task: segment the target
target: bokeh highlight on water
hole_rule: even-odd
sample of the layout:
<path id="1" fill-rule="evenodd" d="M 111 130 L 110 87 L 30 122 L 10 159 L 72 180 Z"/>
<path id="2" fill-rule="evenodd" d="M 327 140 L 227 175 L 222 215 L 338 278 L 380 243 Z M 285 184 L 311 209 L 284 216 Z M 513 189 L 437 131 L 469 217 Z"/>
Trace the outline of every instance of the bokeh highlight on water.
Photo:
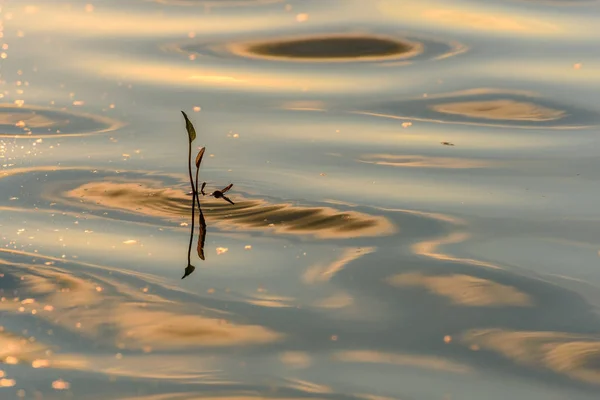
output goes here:
<path id="1" fill-rule="evenodd" d="M 0 398 L 170 400 L 207 399 L 597 399 L 600 388 L 599 172 L 600 80 L 600 2 L 593 0 L 330 0 L 88 0 L 6 0 L 1 2 L 0 104 Z M 235 206 L 209 197 L 201 199 L 207 226 L 204 261 L 195 258 L 195 274 L 180 280 L 186 262 L 191 204 L 186 162 L 188 144 L 180 109 L 190 115 L 199 134 L 193 149 L 207 148 L 200 174 L 209 191 L 235 183 L 230 193 Z"/>

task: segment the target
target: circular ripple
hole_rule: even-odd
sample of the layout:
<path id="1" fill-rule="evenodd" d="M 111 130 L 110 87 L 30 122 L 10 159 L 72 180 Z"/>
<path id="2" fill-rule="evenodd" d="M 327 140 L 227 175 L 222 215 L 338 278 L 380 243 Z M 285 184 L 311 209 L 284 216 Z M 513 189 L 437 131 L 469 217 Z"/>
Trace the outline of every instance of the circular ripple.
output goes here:
<path id="1" fill-rule="evenodd" d="M 457 43 L 446 43 L 436 40 L 407 36 L 399 37 L 366 33 L 324 33 L 273 39 L 255 39 L 239 42 L 227 42 L 221 43 L 193 40 L 166 46 L 167 50 L 182 52 L 190 56 L 204 56 L 246 58 L 274 61 L 295 62 L 366 62 L 414 61 L 430 59 L 439 59 L 462 53 L 467 49 L 464 45 Z"/>
<path id="2" fill-rule="evenodd" d="M 393 101 L 377 105 L 366 111 L 356 111 L 360 113 L 398 119 L 418 120 L 429 122 L 497 126 L 506 126 L 528 128 L 579 129 L 597 125 L 600 121 L 600 116 L 595 112 L 541 98 L 532 93 L 489 89 L 477 89 L 460 92 L 443 94 L 423 98 Z"/>
<path id="3" fill-rule="evenodd" d="M 112 131 L 122 126 L 120 122 L 105 117 L 82 113 L 35 106 L 18 106 L 11 104 L 0 104 L 0 137 L 27 138 L 36 138 L 74 136 L 84 136 Z"/>

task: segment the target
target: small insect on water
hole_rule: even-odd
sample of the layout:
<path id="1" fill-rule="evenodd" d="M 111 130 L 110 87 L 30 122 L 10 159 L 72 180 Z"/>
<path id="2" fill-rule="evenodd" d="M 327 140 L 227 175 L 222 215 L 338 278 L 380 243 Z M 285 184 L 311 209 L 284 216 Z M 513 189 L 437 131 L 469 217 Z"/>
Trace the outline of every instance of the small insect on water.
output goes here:
<path id="1" fill-rule="evenodd" d="M 228 198 L 225 194 L 228 191 L 232 188 L 233 184 L 230 184 L 221 190 L 217 190 L 210 194 L 212 196 L 218 199 L 218 198 L 222 198 L 231 204 L 234 205 L 234 202 Z"/>

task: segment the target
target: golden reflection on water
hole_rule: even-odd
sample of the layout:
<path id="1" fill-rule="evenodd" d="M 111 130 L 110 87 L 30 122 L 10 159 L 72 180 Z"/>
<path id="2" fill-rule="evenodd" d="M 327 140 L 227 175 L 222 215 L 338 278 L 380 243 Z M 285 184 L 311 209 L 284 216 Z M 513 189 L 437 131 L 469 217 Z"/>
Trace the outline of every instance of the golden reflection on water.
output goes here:
<path id="1" fill-rule="evenodd" d="M 388 284 L 398 287 L 422 287 L 439 296 L 445 297 L 451 300 L 456 305 L 471 307 L 506 307 L 510 306 L 521 307 L 531 307 L 533 302 L 529 295 L 522 292 L 511 286 L 504 285 L 493 281 L 472 276 L 459 274 L 441 275 L 435 275 L 429 276 L 422 273 L 414 272 L 416 273 L 405 273 L 392 276 L 387 279 Z"/>
<path id="2" fill-rule="evenodd" d="M 287 21 L 280 21 L 265 15 L 227 15 L 227 23 L 223 23 L 223 17 L 207 15 L 171 15 L 166 19 L 162 14 L 147 12 L 134 13 L 123 11 L 111 11 L 106 8 L 99 7 L 92 12 L 86 11 L 83 4 L 79 7 L 73 7 L 66 5 L 59 6 L 41 3 L 34 7 L 11 7 L 12 18 L 4 23 L 9 26 L 14 26 L 27 32 L 51 32 L 55 34 L 75 34 L 79 37 L 84 36 L 152 37 L 174 35 L 187 36 L 189 32 L 202 33 L 228 33 L 261 29 L 265 26 L 276 28 L 280 26 L 285 26 Z"/>
<path id="3" fill-rule="evenodd" d="M 532 367 L 544 368 L 579 381 L 600 385 L 600 336 L 548 331 L 520 331 L 500 329 L 481 329 L 467 332 L 463 336 L 463 342 L 469 346 L 477 345 L 482 349 L 494 351 L 518 363 Z"/>
<path id="4" fill-rule="evenodd" d="M 300 307 L 327 310 L 342 309 L 350 306 L 354 304 L 354 300 L 352 296 L 343 291 L 339 290 L 334 292 L 329 296 L 309 302 L 305 305 L 301 303 L 298 299 L 292 297 L 263 293 L 253 294 L 255 293 L 243 294 L 235 296 L 236 300 L 244 303 L 267 308 L 296 308 Z"/>
<path id="5" fill-rule="evenodd" d="M 381 0 L 377 3 L 382 17 L 395 19 L 400 18 L 404 19 L 410 14 L 412 23 L 420 25 L 428 25 L 470 32 L 479 31 L 491 33 L 500 32 L 507 34 L 535 36 L 548 36 L 569 35 L 578 30 L 572 21 L 561 19 L 552 14 L 539 16 L 532 12 L 523 12 L 518 15 L 490 4 L 484 4 L 475 7 L 457 4 L 450 4 L 446 2 L 431 0 L 400 2 Z"/>
<path id="6" fill-rule="evenodd" d="M 461 115 L 466 117 L 499 120 L 522 121 L 547 121 L 558 120 L 567 114 L 563 111 L 553 109 L 532 103 L 523 102 L 506 99 L 499 99 L 497 100 L 468 101 L 445 103 L 429 106 L 433 110 L 442 113 L 457 115 Z"/>
<path id="7" fill-rule="evenodd" d="M 310 266 L 304 273 L 302 277 L 303 281 L 308 284 L 312 284 L 328 282 L 331 279 L 338 273 L 344 269 L 348 264 L 364 256 L 374 252 L 377 249 L 373 247 L 359 247 L 355 248 L 348 248 L 343 250 L 341 255 L 334 261 L 328 264 L 318 264 Z"/>
<path id="8" fill-rule="evenodd" d="M 357 393 L 354 395 L 357 396 L 359 398 L 367 400 L 397 400 L 397 399 L 390 397 L 383 396 L 371 394 Z"/>
<path id="9" fill-rule="evenodd" d="M 207 221 L 221 224 L 225 227 L 231 227 L 241 229 L 265 229 L 280 233 L 301 235 L 308 234 L 323 238 L 346 238 L 388 235 L 397 231 L 395 227 L 387 218 L 380 216 L 373 216 L 353 211 L 341 212 L 329 207 L 304 207 L 287 204 L 270 204 L 263 200 L 240 200 L 233 206 L 223 206 L 220 202 L 209 200 L 203 201 L 203 210 Z M 181 190 L 160 187 L 159 181 L 154 188 L 145 183 L 105 182 L 86 183 L 61 195 L 62 197 L 50 197 L 51 200 L 75 204 L 85 199 L 87 208 L 108 208 L 121 210 L 137 214 L 166 218 L 173 218 L 183 215 L 188 215 L 190 198 Z"/>
<path id="10" fill-rule="evenodd" d="M 460 97 L 482 95 L 508 95 L 528 97 L 534 98 L 541 97 L 539 93 L 529 90 L 511 89 L 492 87 L 480 87 L 474 88 L 452 91 L 450 92 L 432 93 L 427 93 L 427 99 L 439 99 Z M 416 97 L 415 100 L 421 100 L 423 97 Z"/>
<path id="11" fill-rule="evenodd" d="M 234 87 L 238 90 L 254 90 L 259 88 L 263 91 L 281 91 L 342 92 L 350 90 L 354 91 L 358 90 L 369 91 L 377 87 L 383 87 L 384 83 L 383 79 L 375 80 L 370 77 L 358 77 L 353 83 L 339 76 L 327 76 L 312 74 L 308 76 L 300 76 L 286 72 L 276 74 L 253 70 L 238 70 L 225 67 L 215 68 L 204 66 L 187 66 L 164 62 L 145 61 L 145 60 L 110 59 L 110 56 L 100 57 L 90 54 L 75 62 L 78 70 L 94 75 L 98 74 L 117 79 L 127 79 L 128 81 L 159 85 L 216 87 Z"/>
<path id="12" fill-rule="evenodd" d="M 486 127 L 497 127 L 527 129 L 551 129 L 555 130 L 582 129 L 597 125 L 597 114 L 583 108 L 572 107 L 567 104 L 560 106 L 551 106 L 539 104 L 544 100 L 538 93 L 529 91 L 506 89 L 488 88 L 482 87 L 442 93 L 428 93 L 416 98 L 390 102 L 382 107 L 378 106 L 371 110 L 355 110 L 350 113 L 401 120 L 405 123 L 409 121 L 418 121 L 434 123 Z"/>
<path id="13" fill-rule="evenodd" d="M 9 332 L 5 332 L 2 327 L 0 330 L 0 361 L 6 364 L 13 364 L 23 363 L 32 364 L 39 366 L 46 363 L 40 362 L 35 363 L 36 360 L 44 359 L 49 355 L 45 352 L 49 349 L 45 346 L 35 341 L 30 341 L 29 338 L 18 336 Z"/>
<path id="14" fill-rule="evenodd" d="M 76 261 L 76 265 L 83 267 L 92 269 L 105 271 L 109 273 L 115 273 L 141 280 L 149 284 L 156 285 L 164 289 L 183 293 L 194 294 L 194 292 L 190 292 L 180 286 L 168 283 L 166 279 L 158 277 L 154 275 L 137 271 L 119 269 L 119 268 L 79 261 Z M 21 257 L 26 257 L 36 259 L 41 258 L 45 260 L 45 265 L 54 265 L 66 262 L 64 258 L 42 255 L 38 253 L 12 249 L 0 248 L 0 254 L 6 254 Z M 29 264 L 10 262 L 0 258 L 0 265 L 13 266 L 17 265 L 23 268 L 30 268 Z M 73 260 L 69 260 L 70 264 L 74 262 Z"/>
<path id="15" fill-rule="evenodd" d="M 259 294 L 251 297 L 244 302 L 254 305 L 263 307 L 276 308 L 286 308 L 295 307 L 295 299 L 291 297 L 280 296 L 263 294 Z"/>
<path id="16" fill-rule="evenodd" d="M 203 6 L 211 8 L 226 7 L 254 6 L 258 6 L 279 3 L 281 3 L 285 0 L 222 0 L 218 1 L 212 0 L 146 0 L 166 5 L 185 6 Z"/>
<path id="17" fill-rule="evenodd" d="M 315 307 L 325 309 L 342 309 L 350 306 L 354 304 L 355 302 L 353 297 L 346 293 L 341 291 L 338 291 L 327 297 L 316 301 L 312 305 Z"/>
<path id="18" fill-rule="evenodd" d="M 155 395 L 151 395 L 132 397 L 125 397 L 118 400 L 307 400 L 303 397 L 292 397 L 272 396 L 274 397 L 250 394 L 246 392 L 242 392 L 238 394 L 215 396 L 200 392 L 189 392 L 185 393 L 174 393 Z M 318 397 L 310 396 L 311 399 L 316 400 L 325 400 Z"/>
<path id="19" fill-rule="evenodd" d="M 226 391 L 226 394 L 220 395 L 216 394 L 211 391 L 195 392 L 181 392 L 164 394 L 146 395 L 131 397 L 120 397 L 119 400 L 304 400 L 308 399 L 317 400 L 336 398 L 342 395 L 345 398 L 371 400 L 397 400 L 394 398 L 365 393 L 354 393 L 350 394 L 335 392 L 331 387 L 301 379 L 285 379 L 285 386 L 275 386 L 271 385 L 267 393 L 259 394 L 254 390 L 242 390 L 234 388 Z M 285 396 L 278 394 L 279 389 L 291 389 L 297 392 L 295 395 Z M 315 396 L 319 394 L 326 395 L 321 397 Z"/>
<path id="20" fill-rule="evenodd" d="M 475 160 L 459 158 L 445 157 L 436 157 L 417 155 L 404 155 L 382 154 L 365 154 L 360 157 L 359 162 L 363 163 L 394 167 L 417 168 L 432 168 L 455 169 L 464 169 L 489 168 L 493 166 L 495 162 L 484 160 Z"/>
<path id="21" fill-rule="evenodd" d="M 287 384 L 285 387 L 301 391 L 307 393 L 313 393 L 322 394 L 333 393 L 333 389 L 327 385 L 317 384 L 309 381 L 298 379 L 289 378 L 285 380 Z"/>
<path id="22" fill-rule="evenodd" d="M 0 137 L 10 137 L 41 138 L 74 136 L 79 137 L 114 131 L 124 126 L 122 122 L 107 117 L 81 112 L 41 106 L 29 105 L 18 106 L 14 104 L 0 103 L 0 130 L 9 128 L 15 132 L 15 128 L 22 130 L 18 134 L 0 131 Z M 32 128 L 38 130 L 43 129 L 54 131 L 42 134 L 31 132 Z"/>
<path id="23" fill-rule="evenodd" d="M 437 221 L 447 223 L 453 225 L 457 227 L 465 227 L 467 224 L 466 220 L 450 215 L 440 213 L 420 211 L 418 210 L 391 208 L 380 207 L 377 209 L 385 211 L 404 213 L 421 217 L 425 218 L 429 218 Z"/>
<path id="24" fill-rule="evenodd" d="M 411 116 L 408 115 L 404 116 L 392 114 L 372 112 L 362 111 L 353 111 L 350 113 L 384 118 L 405 121 L 417 121 L 437 123 L 442 124 L 465 125 L 471 126 L 511 128 L 528 129 L 540 129 L 540 126 L 515 125 L 511 125 L 499 123 L 471 122 L 472 121 L 456 121 L 430 118 Z M 570 125 L 562 126 L 544 126 L 543 129 L 562 130 L 571 130 L 588 128 L 591 126 L 577 125 Z M 535 140 L 530 139 L 529 143 L 526 138 L 523 140 L 523 144 L 533 145 L 539 147 L 540 140 L 536 138 Z"/>
<path id="25" fill-rule="evenodd" d="M 464 242 L 472 236 L 465 232 L 460 232 L 456 231 L 436 239 L 422 241 L 413 245 L 412 249 L 415 254 L 425 256 L 436 260 L 445 261 L 449 261 L 488 268 L 495 269 L 502 269 L 502 267 L 490 262 L 468 258 L 457 257 L 446 253 L 442 253 L 438 248 L 445 245 Z"/>
<path id="26" fill-rule="evenodd" d="M 289 367 L 301 369 L 308 368 L 312 363 L 312 358 L 308 353 L 299 351 L 287 351 L 279 354 L 279 359 L 281 363 Z"/>
<path id="27" fill-rule="evenodd" d="M 411 245 L 411 249 L 414 254 L 441 261 L 448 261 L 486 268 L 497 269 L 504 269 L 500 266 L 490 262 L 470 258 L 458 257 L 441 251 L 440 247 L 451 244 L 456 244 L 465 242 L 472 236 L 466 230 L 467 226 L 467 222 L 460 218 L 445 214 L 404 209 L 380 208 L 382 210 L 390 212 L 399 212 L 432 219 L 444 223 L 449 224 L 451 228 L 450 232 L 437 238 L 424 240 Z"/>
<path id="28" fill-rule="evenodd" d="M 12 112 L 8 114 L 0 114 L 0 125 L 10 125 L 37 128 L 46 128 L 54 126 L 63 126 L 67 124 L 68 120 L 53 120 L 45 116 L 33 113 L 19 112 Z M 4 107 L 8 105 L 0 105 L 0 107 Z"/>
<path id="29" fill-rule="evenodd" d="M 589 4 L 598 2 L 600 0 L 512 0 L 516 2 L 541 4 L 555 6 L 563 6 L 567 7 L 580 6 L 589 5 Z"/>
<path id="30" fill-rule="evenodd" d="M 238 325 L 226 319 L 200 315 L 188 305 L 171 300 L 150 292 L 129 286 L 113 278 L 104 278 L 94 274 L 86 274 L 85 278 L 74 275 L 71 271 L 51 265 L 8 263 L 2 259 L 1 263 L 14 269 L 14 275 L 21 280 L 21 291 L 31 296 L 28 301 L 9 299 L 0 303 L 0 309 L 14 313 L 31 313 L 36 309 L 36 316 L 64 329 L 125 349 L 147 351 L 201 347 L 238 346 L 269 343 L 282 339 L 282 335 L 257 325 Z M 111 329 L 112 337 L 106 337 L 106 327 Z"/>
<path id="31" fill-rule="evenodd" d="M 212 368 L 212 364 L 218 364 L 218 362 L 212 362 L 205 359 L 200 361 L 197 356 L 177 355 L 158 355 L 147 354 L 143 355 L 129 355 L 118 360 L 113 356 L 79 356 L 78 363 L 57 365 L 53 362 L 49 365 L 53 368 L 68 369 L 76 369 L 81 371 L 101 373 L 114 377 L 119 377 L 141 379 L 157 379 L 188 384 L 192 383 L 203 384 L 233 384 L 234 382 L 224 380 L 221 376 L 223 371 Z"/>
<path id="32" fill-rule="evenodd" d="M 311 101 L 287 101 L 283 103 L 279 108 L 285 110 L 308 111 L 326 111 L 326 103 L 322 101 L 315 100 Z"/>
<path id="33" fill-rule="evenodd" d="M 519 66 L 519 80 L 527 81 L 531 84 L 536 83 L 553 83 L 558 81 L 565 85 L 586 85 L 584 87 L 597 86 L 600 82 L 600 62 L 594 60 L 587 62 L 580 68 L 577 69 L 572 66 L 577 60 L 565 62 L 559 55 L 556 59 L 543 60 L 535 59 L 529 61 Z M 513 69 L 516 61 L 517 60 L 499 60 L 486 67 L 485 72 L 487 79 L 492 79 L 500 77 L 505 78 L 507 70 Z M 477 75 L 477 71 L 467 69 L 466 71 L 470 76 Z"/>
<path id="34" fill-rule="evenodd" d="M 143 379 L 153 379 L 168 380 L 172 382 L 215 384 L 231 383 L 220 378 L 221 371 L 212 367 L 215 362 L 199 361 L 197 357 L 182 355 L 154 355 L 150 354 L 140 355 L 128 355 L 122 358 L 117 358 L 113 355 L 101 355 L 73 354 L 57 351 L 59 347 L 46 344 L 40 338 L 19 336 L 5 332 L 0 332 L 0 360 L 6 363 L 15 364 L 36 369 L 73 370 L 100 373 L 112 376 Z"/>
<path id="35" fill-rule="evenodd" d="M 431 370 L 435 370 L 458 373 L 468 373 L 472 372 L 472 368 L 467 365 L 455 362 L 451 360 L 441 357 L 423 355 L 409 354 L 387 353 L 368 350 L 349 350 L 347 351 L 339 351 L 334 354 L 334 359 L 343 362 L 364 363 L 385 364 L 389 364 L 414 367 Z"/>

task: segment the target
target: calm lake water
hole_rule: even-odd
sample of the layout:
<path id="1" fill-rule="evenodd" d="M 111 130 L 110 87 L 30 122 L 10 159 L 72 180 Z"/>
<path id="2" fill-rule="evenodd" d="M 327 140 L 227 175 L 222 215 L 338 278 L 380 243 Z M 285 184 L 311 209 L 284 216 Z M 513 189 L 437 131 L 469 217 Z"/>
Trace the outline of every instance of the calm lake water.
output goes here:
<path id="1" fill-rule="evenodd" d="M 98 0 L 1 0 L 0 101 L 0 399 L 245 400 L 271 399 L 406 400 L 599 399 L 600 378 L 600 0 Z M 208 193 L 234 183 L 227 195 L 235 205 L 210 196 L 200 197 L 206 223 L 204 261 L 197 254 L 198 220 L 195 224 L 190 261 L 197 269 L 182 281 L 190 239 L 192 199 L 187 167 L 188 141 L 182 109 L 198 130 L 191 157 L 206 145 L 199 178 Z"/>

